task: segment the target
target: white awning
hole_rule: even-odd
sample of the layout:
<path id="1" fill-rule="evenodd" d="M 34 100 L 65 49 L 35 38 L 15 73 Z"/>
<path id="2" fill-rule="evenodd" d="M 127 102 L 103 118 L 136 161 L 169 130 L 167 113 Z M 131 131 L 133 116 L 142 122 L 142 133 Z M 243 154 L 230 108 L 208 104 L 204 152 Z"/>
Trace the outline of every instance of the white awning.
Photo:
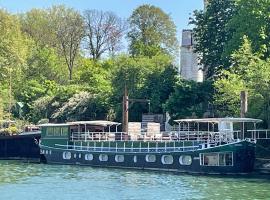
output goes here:
<path id="1" fill-rule="evenodd" d="M 97 120 L 93 121 L 81 121 L 67 122 L 67 124 L 72 125 L 91 125 L 102 126 L 107 127 L 105 126 L 120 125 L 121 123 L 109 121 Z"/>
<path id="2" fill-rule="evenodd" d="M 226 122 L 241 123 L 245 122 L 243 123 L 249 123 L 247 122 L 254 123 L 258 123 L 263 121 L 259 119 L 249 118 L 233 118 L 227 117 L 229 118 L 209 118 L 193 119 L 183 119 L 173 120 L 178 123 L 185 122 L 192 122 L 205 123 L 209 122 L 207 123 L 213 123 Z"/>
<path id="3" fill-rule="evenodd" d="M 62 127 L 69 126 L 69 124 L 63 123 L 57 123 L 59 124 L 55 123 L 48 123 L 44 124 L 36 125 L 39 127 Z"/>

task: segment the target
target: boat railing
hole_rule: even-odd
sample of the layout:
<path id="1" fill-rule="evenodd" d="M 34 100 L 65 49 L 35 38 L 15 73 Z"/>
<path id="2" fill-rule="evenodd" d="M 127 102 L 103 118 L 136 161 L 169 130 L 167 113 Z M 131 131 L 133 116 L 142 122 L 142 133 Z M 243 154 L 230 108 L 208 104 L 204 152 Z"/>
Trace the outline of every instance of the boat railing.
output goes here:
<path id="1" fill-rule="evenodd" d="M 73 132 L 70 137 L 70 141 L 202 141 L 210 143 L 215 142 L 231 142 L 232 140 L 239 139 L 240 133 L 238 131 L 231 134 L 235 136 L 228 137 L 229 133 L 225 132 L 219 132 L 199 131 L 173 131 L 169 132 L 149 133 L 146 132 L 138 133 L 135 134 L 122 132 Z"/>
<path id="2" fill-rule="evenodd" d="M 82 142 L 74 142 L 73 145 L 67 144 L 66 145 L 56 144 L 57 147 L 60 147 L 65 149 L 66 150 L 86 151 L 105 152 L 127 152 L 125 153 L 132 152 L 169 152 L 190 151 L 194 151 L 200 148 L 199 142 L 194 143 L 196 142 L 194 141 L 192 145 L 187 145 L 183 142 L 181 146 L 177 146 L 175 142 L 173 146 L 174 147 L 167 146 L 166 147 L 166 142 L 162 143 L 162 146 L 159 146 L 159 142 L 158 144 L 157 142 L 155 147 L 150 147 L 150 142 L 148 142 L 147 147 L 143 147 L 142 148 L 141 143 L 139 147 L 125 147 L 125 143 L 124 142 L 124 146 L 118 147 L 116 142 L 116 146 L 96 146 L 96 142 L 95 141 L 93 146 L 90 146 L 89 143 L 86 145 L 81 141 Z"/>
<path id="3" fill-rule="evenodd" d="M 250 136 L 251 134 L 251 138 L 255 140 L 260 139 L 270 139 L 270 129 L 263 129 L 261 130 L 247 130 L 247 134 L 248 132 Z"/>

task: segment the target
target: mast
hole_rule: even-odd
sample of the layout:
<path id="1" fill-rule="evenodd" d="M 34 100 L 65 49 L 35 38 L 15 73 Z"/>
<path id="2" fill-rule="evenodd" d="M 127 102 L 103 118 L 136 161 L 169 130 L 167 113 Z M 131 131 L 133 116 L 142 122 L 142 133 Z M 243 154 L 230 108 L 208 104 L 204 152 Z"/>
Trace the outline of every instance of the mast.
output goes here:
<path id="1" fill-rule="evenodd" d="M 122 126 L 122 130 L 123 132 L 127 132 L 128 130 L 128 107 L 129 109 L 128 100 L 128 93 L 126 85 L 125 86 L 123 100 L 123 107 L 122 111 L 123 115 L 122 120 L 123 118 Z"/>
<path id="2" fill-rule="evenodd" d="M 8 117 L 10 122 L 11 118 L 11 112 L 12 102 L 11 104 L 12 98 L 12 79 L 11 66 L 9 66 L 9 110 Z"/>
<path id="3" fill-rule="evenodd" d="M 241 104 L 240 111 L 241 109 L 240 116 L 241 117 L 243 118 L 246 117 L 246 115 L 248 107 L 248 95 L 247 91 L 241 91 L 240 96 L 241 102 Z"/>

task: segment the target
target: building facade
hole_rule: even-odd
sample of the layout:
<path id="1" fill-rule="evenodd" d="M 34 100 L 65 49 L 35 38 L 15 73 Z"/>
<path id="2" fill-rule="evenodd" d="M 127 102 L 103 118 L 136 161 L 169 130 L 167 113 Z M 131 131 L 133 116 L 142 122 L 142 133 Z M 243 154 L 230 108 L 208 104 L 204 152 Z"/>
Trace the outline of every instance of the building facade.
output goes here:
<path id="1" fill-rule="evenodd" d="M 187 29 L 182 31 L 182 41 L 180 49 L 180 73 L 183 78 L 187 80 L 192 80 L 198 82 L 202 82 L 203 80 L 203 74 L 202 67 L 199 63 L 199 58 L 198 54 L 194 52 L 194 47 L 195 39 L 194 41 L 192 30 Z"/>

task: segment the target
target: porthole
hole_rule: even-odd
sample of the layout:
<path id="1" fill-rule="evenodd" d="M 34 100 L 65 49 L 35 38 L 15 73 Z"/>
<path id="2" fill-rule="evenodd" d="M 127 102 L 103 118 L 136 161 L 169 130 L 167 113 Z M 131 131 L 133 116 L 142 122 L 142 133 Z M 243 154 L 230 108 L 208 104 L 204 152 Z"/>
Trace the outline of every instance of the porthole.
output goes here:
<path id="1" fill-rule="evenodd" d="M 75 152 L 74 157 L 75 159 L 77 156 Z"/>
<path id="2" fill-rule="evenodd" d="M 124 162 L 124 155 L 115 155 L 115 161 L 118 162 Z"/>
<path id="3" fill-rule="evenodd" d="M 81 154 L 79 154 L 78 157 L 81 158 Z"/>
<path id="4" fill-rule="evenodd" d="M 50 156 L 52 153 L 51 149 L 49 152 Z"/>
<path id="5" fill-rule="evenodd" d="M 173 156 L 171 155 L 163 155 L 161 159 L 162 164 L 173 164 Z"/>
<path id="6" fill-rule="evenodd" d="M 154 155 L 146 155 L 146 159 L 145 157 L 146 161 L 147 162 L 155 162 L 156 160 L 156 156 Z"/>
<path id="7" fill-rule="evenodd" d="M 181 157 L 180 155 L 179 162 L 181 165 L 191 165 L 192 163 L 192 159 L 190 155 L 182 155 Z"/>
<path id="8" fill-rule="evenodd" d="M 93 154 L 85 154 L 85 160 L 92 161 L 93 159 Z"/>
<path id="9" fill-rule="evenodd" d="M 46 150 L 46 154 L 48 154 L 48 150 Z"/>
<path id="10" fill-rule="evenodd" d="M 103 162 L 109 161 L 108 160 L 108 155 L 104 154 L 100 154 L 99 156 L 99 160 Z"/>
<path id="11" fill-rule="evenodd" d="M 133 158 L 134 163 L 137 163 L 137 157 L 136 154 Z"/>
<path id="12" fill-rule="evenodd" d="M 69 152 L 63 152 L 63 159 L 71 159 L 71 153 Z"/>

